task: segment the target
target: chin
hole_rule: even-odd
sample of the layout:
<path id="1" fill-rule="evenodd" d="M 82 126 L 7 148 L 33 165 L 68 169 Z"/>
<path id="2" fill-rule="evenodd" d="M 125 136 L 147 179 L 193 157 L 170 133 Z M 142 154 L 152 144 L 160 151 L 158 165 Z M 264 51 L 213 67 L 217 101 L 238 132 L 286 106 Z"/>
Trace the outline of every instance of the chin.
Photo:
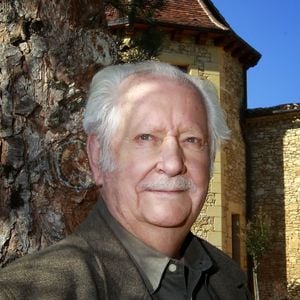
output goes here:
<path id="1" fill-rule="evenodd" d="M 193 207 L 193 203 L 190 197 L 181 194 L 179 198 L 176 194 L 159 195 L 159 197 L 155 194 L 151 193 L 149 198 L 149 193 L 147 196 L 140 199 L 138 208 L 139 214 L 143 218 L 146 223 L 161 227 L 171 228 L 178 227 L 187 227 L 188 225 L 192 225 L 192 220 L 195 214 Z"/>
<path id="2" fill-rule="evenodd" d="M 175 212 L 172 208 L 171 210 L 153 213 L 152 214 L 148 212 L 144 217 L 147 223 L 160 227 L 170 228 L 185 227 L 190 223 L 190 214 L 187 212 L 180 210 Z"/>

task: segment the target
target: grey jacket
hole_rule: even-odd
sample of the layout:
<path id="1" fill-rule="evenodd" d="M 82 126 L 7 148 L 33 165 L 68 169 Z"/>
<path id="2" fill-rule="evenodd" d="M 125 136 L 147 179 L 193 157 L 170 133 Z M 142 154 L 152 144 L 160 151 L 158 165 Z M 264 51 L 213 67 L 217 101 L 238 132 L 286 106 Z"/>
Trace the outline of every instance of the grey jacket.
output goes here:
<path id="1" fill-rule="evenodd" d="M 0 299 L 73 299 L 80 299 L 84 300 L 101 299 L 121 300 L 132 299 L 151 299 L 143 281 L 131 259 L 119 241 L 113 234 L 102 218 L 97 206 L 91 213 L 85 222 L 79 226 L 75 232 L 64 240 L 39 252 L 17 260 L 0 271 Z M 201 241 L 203 246 L 209 254 L 214 263 L 214 269 L 207 275 L 206 283 L 212 292 L 211 299 L 231 300 L 236 299 L 251 299 L 245 284 L 245 277 L 235 263 L 222 252 L 206 242 Z"/>

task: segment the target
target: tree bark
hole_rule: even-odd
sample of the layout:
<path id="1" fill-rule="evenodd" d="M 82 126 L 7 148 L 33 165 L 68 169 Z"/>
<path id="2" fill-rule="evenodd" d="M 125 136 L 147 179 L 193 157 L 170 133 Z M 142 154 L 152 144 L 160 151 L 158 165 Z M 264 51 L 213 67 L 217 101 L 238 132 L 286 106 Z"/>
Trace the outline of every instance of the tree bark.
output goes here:
<path id="1" fill-rule="evenodd" d="M 116 49 L 106 29 L 103 4 L 101 0 L 3 0 L 0 4 L 0 172 L 0 265 L 4 265 L 17 257 L 30 253 L 56 242 L 72 231 L 84 218 L 96 200 L 97 192 L 92 180 L 85 151 L 85 136 L 82 129 L 82 115 L 86 99 L 86 92 L 91 78 L 96 71 L 114 62 L 116 58 Z"/>

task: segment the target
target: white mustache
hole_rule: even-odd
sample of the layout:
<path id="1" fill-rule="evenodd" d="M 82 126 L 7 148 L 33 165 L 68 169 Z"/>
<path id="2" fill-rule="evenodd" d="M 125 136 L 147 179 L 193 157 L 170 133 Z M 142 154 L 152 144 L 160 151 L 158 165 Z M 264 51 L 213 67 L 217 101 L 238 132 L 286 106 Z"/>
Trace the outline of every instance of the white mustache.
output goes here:
<path id="1" fill-rule="evenodd" d="M 172 177 L 159 177 L 152 180 L 151 181 L 142 183 L 141 186 L 143 190 L 154 190 L 173 191 L 184 191 L 191 190 L 192 192 L 196 190 L 196 187 L 192 180 L 189 179 L 183 176 L 179 175 L 180 176 Z"/>

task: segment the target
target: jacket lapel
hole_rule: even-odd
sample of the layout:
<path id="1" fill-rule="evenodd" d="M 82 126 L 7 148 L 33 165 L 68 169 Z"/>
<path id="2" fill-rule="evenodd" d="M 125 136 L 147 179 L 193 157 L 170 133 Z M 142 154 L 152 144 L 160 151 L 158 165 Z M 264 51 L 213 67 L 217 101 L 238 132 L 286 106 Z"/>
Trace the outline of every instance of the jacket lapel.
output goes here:
<path id="1" fill-rule="evenodd" d="M 80 225 L 76 233 L 86 240 L 95 256 L 98 263 L 98 270 L 105 283 L 108 295 L 107 299 L 151 299 L 151 298 L 141 277 L 137 269 L 126 251 L 119 241 L 115 236 L 103 219 L 100 213 L 97 204 L 97 206 L 90 214 L 84 223 Z"/>

